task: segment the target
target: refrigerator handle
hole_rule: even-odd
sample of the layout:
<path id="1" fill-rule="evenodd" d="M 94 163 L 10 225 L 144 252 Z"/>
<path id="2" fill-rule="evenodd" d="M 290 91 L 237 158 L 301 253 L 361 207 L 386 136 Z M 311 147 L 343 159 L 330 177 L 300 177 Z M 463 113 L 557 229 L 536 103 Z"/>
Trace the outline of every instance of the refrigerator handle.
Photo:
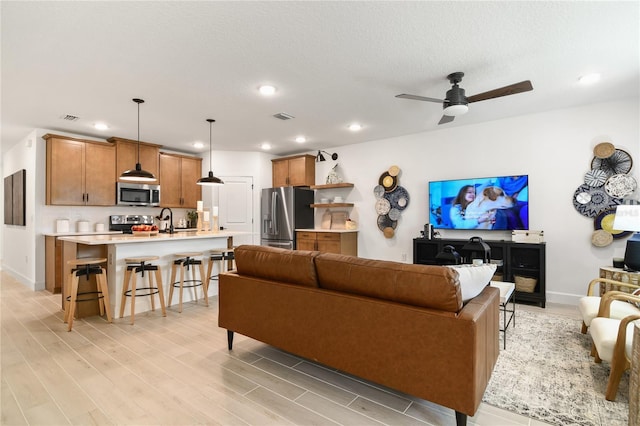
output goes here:
<path id="1" fill-rule="evenodd" d="M 272 195 L 272 213 L 271 211 L 272 216 L 271 221 L 272 219 L 272 224 L 273 232 L 276 234 L 280 233 L 279 232 L 278 228 L 277 211 L 277 202 L 278 196 L 277 192 L 273 192 Z"/>

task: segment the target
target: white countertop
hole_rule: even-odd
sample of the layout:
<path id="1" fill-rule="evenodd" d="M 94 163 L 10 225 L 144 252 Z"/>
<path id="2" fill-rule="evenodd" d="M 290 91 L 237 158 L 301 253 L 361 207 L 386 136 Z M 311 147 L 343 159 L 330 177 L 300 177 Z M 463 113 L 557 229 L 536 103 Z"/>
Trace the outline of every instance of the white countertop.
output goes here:
<path id="1" fill-rule="evenodd" d="M 309 228 L 303 228 L 301 229 L 295 229 L 296 232 L 300 231 L 303 232 L 318 232 L 339 233 L 351 233 L 358 232 L 358 230 L 357 229 L 353 230 L 341 229 L 331 229 Z"/>
<path id="2" fill-rule="evenodd" d="M 235 232 L 223 231 L 215 233 L 213 232 L 202 232 L 191 231 L 187 232 L 177 232 L 172 234 L 162 233 L 150 237 L 135 236 L 131 234 L 110 234 L 67 236 L 59 237 L 60 240 L 81 244 L 90 245 L 129 244 L 156 242 L 164 242 L 182 240 L 209 239 L 224 238 L 248 234 L 245 232 Z"/>
<path id="3" fill-rule="evenodd" d="M 58 237 L 69 236 L 92 235 L 99 235 L 118 234 L 122 234 L 122 231 L 103 231 L 95 232 L 97 231 L 93 231 L 91 232 L 69 232 L 59 233 L 55 232 L 43 233 L 44 236 L 49 236 Z"/>

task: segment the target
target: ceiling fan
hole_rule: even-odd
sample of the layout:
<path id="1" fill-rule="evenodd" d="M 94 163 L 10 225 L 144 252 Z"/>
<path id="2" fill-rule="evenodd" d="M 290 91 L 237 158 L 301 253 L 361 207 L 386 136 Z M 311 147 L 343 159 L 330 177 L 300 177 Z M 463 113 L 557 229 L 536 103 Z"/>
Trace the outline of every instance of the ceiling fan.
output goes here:
<path id="1" fill-rule="evenodd" d="M 438 124 L 443 124 L 453 121 L 456 116 L 464 114 L 468 111 L 468 103 L 476 102 L 520 93 L 533 90 L 531 82 L 527 80 L 500 88 L 495 89 L 469 97 L 465 96 L 465 90 L 458 86 L 464 76 L 464 72 L 455 72 L 448 75 L 447 78 L 452 85 L 451 89 L 447 91 L 445 99 L 440 99 L 425 97 L 417 95 L 405 94 L 395 95 L 399 98 L 442 103 L 444 111 L 441 119 Z"/>

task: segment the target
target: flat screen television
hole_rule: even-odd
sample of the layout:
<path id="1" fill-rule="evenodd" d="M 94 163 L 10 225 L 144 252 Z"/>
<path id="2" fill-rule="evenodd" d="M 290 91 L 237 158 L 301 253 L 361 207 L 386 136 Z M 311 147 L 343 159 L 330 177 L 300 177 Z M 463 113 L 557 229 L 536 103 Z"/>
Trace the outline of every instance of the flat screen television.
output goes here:
<path id="1" fill-rule="evenodd" d="M 437 181 L 429 181 L 429 221 L 436 229 L 474 229 L 497 230 L 528 230 L 529 226 L 528 203 L 529 205 L 528 175 L 503 176 Z"/>

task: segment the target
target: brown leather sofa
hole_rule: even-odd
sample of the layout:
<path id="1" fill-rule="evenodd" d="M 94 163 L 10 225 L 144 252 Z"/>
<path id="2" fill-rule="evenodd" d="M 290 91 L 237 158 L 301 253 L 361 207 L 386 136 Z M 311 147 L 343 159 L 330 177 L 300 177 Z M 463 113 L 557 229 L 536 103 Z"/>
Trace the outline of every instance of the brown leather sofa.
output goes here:
<path id="1" fill-rule="evenodd" d="M 228 330 L 228 347 L 232 349 L 233 333 L 237 332 L 299 356 L 455 410 L 457 425 L 466 425 L 467 415 L 474 415 L 479 405 L 499 354 L 499 290 L 487 286 L 479 295 L 463 305 L 457 272 L 449 268 L 381 261 L 334 254 L 305 251 L 295 251 L 259 246 L 240 246 L 234 250 L 237 270 L 221 274 L 219 282 L 219 326 Z"/>

